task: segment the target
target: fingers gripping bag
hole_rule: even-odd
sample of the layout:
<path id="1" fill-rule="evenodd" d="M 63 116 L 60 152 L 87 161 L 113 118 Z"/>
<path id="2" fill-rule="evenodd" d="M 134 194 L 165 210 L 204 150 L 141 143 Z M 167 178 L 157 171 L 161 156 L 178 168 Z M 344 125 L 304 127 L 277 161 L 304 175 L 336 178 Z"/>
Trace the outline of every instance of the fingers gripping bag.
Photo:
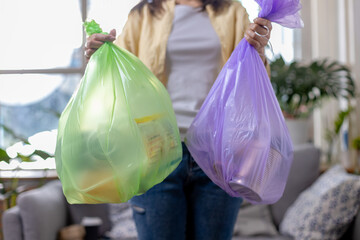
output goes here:
<path id="1" fill-rule="evenodd" d="M 59 123 L 56 152 L 56 167 L 58 175 L 62 183 L 64 193 L 69 203 L 116 203 L 125 202 L 135 195 L 142 194 L 156 184 L 164 180 L 179 164 L 182 156 L 182 150 L 180 138 L 176 121 L 170 98 L 164 86 L 139 59 L 127 51 L 118 47 L 112 43 L 106 42 L 91 57 L 77 91 L 73 95 L 60 118 Z M 93 21 L 85 24 L 86 30 L 89 35 L 103 32 L 98 25 Z"/>
<path id="2" fill-rule="evenodd" d="M 211 179 L 215 183 L 232 196 L 241 197 L 254 204 L 267 204 L 274 203 L 282 196 L 292 162 L 293 154 L 292 144 L 282 113 L 275 95 L 264 64 L 256 50 L 243 38 L 223 68 L 189 129 L 185 140 L 189 150 L 197 163 Z M 258 16 L 291 28 L 302 27 L 303 24 L 298 12 L 301 8 L 299 0 L 255 0 L 262 7 Z"/>

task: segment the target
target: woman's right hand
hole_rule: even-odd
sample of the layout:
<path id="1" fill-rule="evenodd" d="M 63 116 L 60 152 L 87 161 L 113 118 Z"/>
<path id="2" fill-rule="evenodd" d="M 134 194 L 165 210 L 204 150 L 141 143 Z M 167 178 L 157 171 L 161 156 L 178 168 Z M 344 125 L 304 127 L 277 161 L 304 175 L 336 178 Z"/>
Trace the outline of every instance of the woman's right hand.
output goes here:
<path id="1" fill-rule="evenodd" d="M 103 34 L 94 34 L 88 37 L 85 44 L 85 49 L 84 54 L 87 61 L 89 61 L 90 58 L 92 54 L 106 42 L 113 42 L 116 38 L 116 30 L 114 29 L 110 31 L 111 32 L 107 35 Z"/>

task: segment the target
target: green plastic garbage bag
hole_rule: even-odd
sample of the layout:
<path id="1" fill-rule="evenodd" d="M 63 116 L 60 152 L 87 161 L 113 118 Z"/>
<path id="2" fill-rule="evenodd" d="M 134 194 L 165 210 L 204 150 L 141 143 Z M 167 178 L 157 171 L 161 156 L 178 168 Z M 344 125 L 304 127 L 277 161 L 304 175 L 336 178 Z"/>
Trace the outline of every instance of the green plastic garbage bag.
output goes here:
<path id="1" fill-rule="evenodd" d="M 118 47 L 112 43 L 105 43 L 92 55 L 78 88 L 73 95 L 60 117 L 55 155 L 57 172 L 62 184 L 64 193 L 69 203 L 114 203 L 125 202 L 135 195 L 142 194 L 156 184 L 160 183 L 177 167 L 181 160 L 182 152 L 181 142 L 175 116 L 169 95 L 163 85 L 139 59 L 127 51 Z M 85 24 L 88 34 L 101 33 L 99 26 L 94 21 Z"/>

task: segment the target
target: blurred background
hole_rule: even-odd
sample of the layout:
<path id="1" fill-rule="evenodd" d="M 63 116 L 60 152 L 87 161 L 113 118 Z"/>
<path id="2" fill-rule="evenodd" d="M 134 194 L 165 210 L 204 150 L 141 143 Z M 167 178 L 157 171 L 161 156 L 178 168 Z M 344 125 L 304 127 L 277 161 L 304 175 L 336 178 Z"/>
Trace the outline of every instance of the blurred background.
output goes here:
<path id="1" fill-rule="evenodd" d="M 130 10 L 139 0 L 0 0 L 0 178 L 0 217 L 5 210 L 15 206 L 17 197 L 20 193 L 36 188 L 53 179 L 57 179 L 54 156 L 58 123 L 61 114 L 80 81 L 86 67 L 83 50 L 86 37 L 82 25 L 84 21 L 94 19 L 107 32 L 115 28 L 120 35 Z M 351 173 L 360 173 L 360 100 L 359 96 L 360 82 L 360 0 L 301 0 L 302 6 L 301 14 L 304 22 L 304 28 L 293 30 L 274 24 L 269 46 L 265 51 L 271 66 L 271 81 L 295 147 L 306 143 L 320 150 L 320 169 L 315 168 L 316 173 L 323 173 L 333 165 L 342 164 Z M 256 17 L 259 11 L 257 3 L 253 0 L 240 0 L 249 14 L 251 22 Z M 301 163 L 306 174 L 301 173 L 305 179 L 313 169 L 306 169 L 306 164 Z M 315 157 L 304 159 L 311 162 L 318 156 L 313 153 Z M 0 240 L 2 236 L 0 219 Z"/>
<path id="2" fill-rule="evenodd" d="M 96 19 L 105 32 L 115 28 L 120 35 L 130 9 L 139 1 L 135 0 L 64 0 L 60 1 L 38 0 L 27 1 L 23 0 L 0 0 L 0 23 L 1 27 L 0 50 L 0 160 L 0 171 L 22 169 L 55 169 L 54 156 L 56 133 L 59 117 L 79 82 L 86 66 L 83 55 L 83 48 L 86 37 L 81 24 L 86 20 Z M 272 80 L 275 92 L 282 108 L 290 130 L 295 144 L 303 142 L 311 142 L 322 150 L 322 162 L 329 165 L 340 161 L 352 167 L 356 164 L 357 154 L 355 141 L 360 135 L 360 117 L 359 100 L 355 86 L 360 84 L 360 27 L 355 24 L 360 22 L 360 15 L 355 13 L 360 10 L 360 2 L 356 0 L 302 0 L 303 8 L 301 12 L 305 27 L 297 30 L 286 29 L 275 24 L 271 39 L 271 44 L 265 52 L 272 65 Z M 241 0 L 253 21 L 259 11 L 258 6 L 254 0 Z M 294 131 L 292 120 L 301 120 L 294 125 L 303 126 Z M 300 140 L 300 132 L 304 135 Z"/>

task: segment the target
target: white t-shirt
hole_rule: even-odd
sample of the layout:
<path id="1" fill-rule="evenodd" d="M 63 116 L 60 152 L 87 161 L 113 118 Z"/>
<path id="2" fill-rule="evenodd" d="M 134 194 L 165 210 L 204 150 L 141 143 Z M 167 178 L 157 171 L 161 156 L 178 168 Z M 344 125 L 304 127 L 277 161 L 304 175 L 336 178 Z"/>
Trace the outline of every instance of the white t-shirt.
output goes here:
<path id="1" fill-rule="evenodd" d="M 186 5 L 176 5 L 172 28 L 167 44 L 166 63 L 166 71 L 168 78 L 167 89 L 171 98 L 182 140 L 184 139 L 187 131 L 209 92 L 217 76 L 221 69 L 221 47 L 219 38 L 214 30 L 206 11 L 200 11 L 200 8 L 196 8 Z"/>

